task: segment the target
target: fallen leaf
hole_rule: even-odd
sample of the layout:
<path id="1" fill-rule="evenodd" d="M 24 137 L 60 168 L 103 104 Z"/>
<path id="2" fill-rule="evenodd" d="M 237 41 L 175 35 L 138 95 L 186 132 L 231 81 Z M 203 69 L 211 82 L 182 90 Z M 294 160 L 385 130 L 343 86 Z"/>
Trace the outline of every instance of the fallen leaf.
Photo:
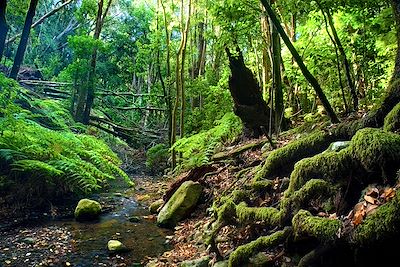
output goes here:
<path id="1" fill-rule="evenodd" d="M 396 193 L 396 191 L 392 188 L 385 188 L 385 189 L 382 195 L 381 194 L 381 198 L 382 198 L 386 201 L 387 201 L 394 197 Z"/>
<path id="2" fill-rule="evenodd" d="M 375 213 L 377 209 L 379 206 L 377 205 L 368 205 L 368 206 L 365 212 L 367 216 L 368 215 Z"/>
<path id="3" fill-rule="evenodd" d="M 366 195 L 364 196 L 364 200 L 368 202 L 368 203 L 375 204 L 376 200 L 376 199 L 370 196 Z"/>
<path id="4" fill-rule="evenodd" d="M 379 190 L 375 187 L 371 188 L 369 188 L 366 194 L 368 196 L 372 196 L 370 197 L 377 198 L 379 195 Z"/>

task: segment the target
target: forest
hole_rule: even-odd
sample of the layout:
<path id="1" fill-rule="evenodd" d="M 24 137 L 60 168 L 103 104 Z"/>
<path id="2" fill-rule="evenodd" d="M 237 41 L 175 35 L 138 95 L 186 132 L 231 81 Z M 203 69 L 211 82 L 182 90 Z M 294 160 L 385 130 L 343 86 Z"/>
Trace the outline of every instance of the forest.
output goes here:
<path id="1" fill-rule="evenodd" d="M 52 0 L 0 0 L 0 267 L 43 266 L 249 267 L 254 266 L 316 267 L 351 266 L 398 266 L 397 245 L 400 235 L 400 0 Z"/>

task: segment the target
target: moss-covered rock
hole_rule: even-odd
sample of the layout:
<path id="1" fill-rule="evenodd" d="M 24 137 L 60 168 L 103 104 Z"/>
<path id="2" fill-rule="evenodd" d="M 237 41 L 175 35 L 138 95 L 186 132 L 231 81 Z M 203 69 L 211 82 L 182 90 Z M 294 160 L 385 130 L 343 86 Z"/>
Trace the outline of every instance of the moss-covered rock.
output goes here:
<path id="1" fill-rule="evenodd" d="M 160 226 L 169 227 L 174 227 L 178 221 L 182 220 L 195 206 L 197 203 L 202 191 L 202 186 L 198 183 L 191 181 L 187 181 L 182 184 L 160 211 L 157 218 L 157 222 Z"/>
<path id="2" fill-rule="evenodd" d="M 126 252 L 128 250 L 126 246 L 121 242 L 117 240 L 109 240 L 107 246 L 109 252 L 113 253 Z"/>
<path id="3" fill-rule="evenodd" d="M 163 199 L 161 199 L 154 201 L 149 207 L 149 209 L 150 213 L 155 214 L 159 211 L 158 210 L 164 203 Z"/>
<path id="4" fill-rule="evenodd" d="M 97 219 L 101 213 L 102 209 L 100 204 L 96 201 L 88 199 L 83 199 L 79 201 L 77 205 L 74 213 L 76 220 L 80 221 L 91 220 Z"/>

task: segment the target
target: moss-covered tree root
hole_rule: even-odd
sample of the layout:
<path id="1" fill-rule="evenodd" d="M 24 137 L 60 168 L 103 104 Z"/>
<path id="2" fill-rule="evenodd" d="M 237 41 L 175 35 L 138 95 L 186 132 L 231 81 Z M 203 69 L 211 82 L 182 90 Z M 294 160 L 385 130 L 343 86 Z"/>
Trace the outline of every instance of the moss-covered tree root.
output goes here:
<path id="1" fill-rule="evenodd" d="M 268 236 L 263 236 L 251 242 L 244 245 L 238 247 L 235 251 L 230 254 L 228 265 L 230 267 L 239 267 L 246 263 L 250 257 L 258 252 L 278 245 L 283 243 L 287 238 L 290 234 L 292 230 L 290 227 L 287 227 L 282 230 L 276 232 Z"/>

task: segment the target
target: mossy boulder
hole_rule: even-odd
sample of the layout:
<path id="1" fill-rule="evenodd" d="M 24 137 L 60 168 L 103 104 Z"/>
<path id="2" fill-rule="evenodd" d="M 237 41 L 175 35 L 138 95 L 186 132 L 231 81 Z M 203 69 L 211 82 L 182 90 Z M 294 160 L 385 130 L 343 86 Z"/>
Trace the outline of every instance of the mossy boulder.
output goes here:
<path id="1" fill-rule="evenodd" d="M 187 181 L 182 184 L 165 205 L 161 210 L 158 215 L 157 220 L 158 225 L 165 227 L 174 227 L 178 221 L 182 220 L 194 208 L 197 203 L 202 191 L 202 186 L 198 183 L 191 181 Z"/>
<path id="2" fill-rule="evenodd" d="M 101 213 L 102 209 L 100 204 L 96 201 L 88 199 L 83 199 L 79 201 L 77 205 L 74 213 L 76 220 L 81 221 L 94 220 L 98 218 Z"/>
<path id="3" fill-rule="evenodd" d="M 117 240 L 109 240 L 107 246 L 109 252 L 114 253 L 125 252 L 127 251 L 127 247 L 121 242 Z"/>
<path id="4" fill-rule="evenodd" d="M 154 201 L 149 207 L 149 209 L 150 213 L 154 214 L 157 213 L 158 210 L 164 203 L 163 199 L 161 199 Z"/>

